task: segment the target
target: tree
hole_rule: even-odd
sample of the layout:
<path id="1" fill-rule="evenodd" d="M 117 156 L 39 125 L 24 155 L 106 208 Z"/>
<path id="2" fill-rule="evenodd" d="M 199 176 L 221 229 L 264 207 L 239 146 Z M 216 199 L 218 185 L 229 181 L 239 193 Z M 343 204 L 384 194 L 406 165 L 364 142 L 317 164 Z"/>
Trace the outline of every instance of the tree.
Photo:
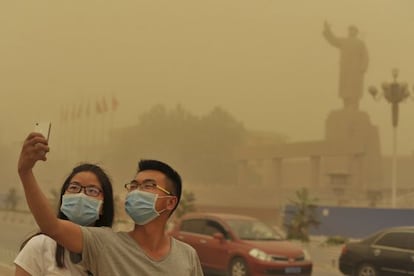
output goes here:
<path id="1" fill-rule="evenodd" d="M 317 206 L 316 202 L 319 200 L 316 198 L 311 198 L 309 192 L 307 188 L 302 188 L 296 192 L 296 200 L 289 200 L 293 206 L 293 212 L 290 217 L 289 221 L 286 226 L 287 230 L 287 239 L 298 239 L 302 241 L 309 242 L 309 229 L 312 227 L 318 226 L 320 223 L 315 214 Z"/>
<path id="2" fill-rule="evenodd" d="M 120 133 L 115 135 L 118 141 L 111 141 L 111 151 L 107 156 L 108 162 L 113 167 L 127 173 L 126 168 L 141 158 L 151 158 L 163 160 L 174 165 L 185 177 L 186 183 L 221 184 L 235 183 L 237 178 L 236 161 L 236 151 L 242 144 L 246 133 L 244 126 L 223 109 L 219 107 L 215 108 L 205 116 L 196 116 L 179 105 L 169 110 L 164 105 L 157 105 L 140 115 L 137 125 L 129 129 L 119 129 Z"/>
<path id="3" fill-rule="evenodd" d="M 179 204 L 175 212 L 176 219 L 181 217 L 185 214 L 191 212 L 196 211 L 195 203 L 196 199 L 194 193 L 192 192 L 186 191 L 184 190 Z"/>
<path id="4" fill-rule="evenodd" d="M 227 184 L 235 183 L 237 178 L 237 173 L 236 152 L 244 143 L 247 132 L 242 123 L 238 121 L 229 113 L 220 107 L 215 107 L 211 112 L 200 118 L 197 128 L 197 130 L 194 134 L 194 147 L 196 150 L 197 158 L 195 162 L 191 162 L 190 172 L 194 172 L 190 176 L 192 180 L 199 179 L 206 183 Z"/>
<path id="5" fill-rule="evenodd" d="M 61 207 L 57 205 L 59 205 L 60 196 L 60 193 L 55 187 L 49 189 L 50 199 L 51 204 L 54 208 L 58 208 Z"/>
<path id="6" fill-rule="evenodd" d="M 6 209 L 7 209 L 15 211 L 19 200 L 19 195 L 18 197 L 17 192 L 15 188 L 13 188 L 9 189 L 9 190 L 5 200 L 6 204 Z"/>

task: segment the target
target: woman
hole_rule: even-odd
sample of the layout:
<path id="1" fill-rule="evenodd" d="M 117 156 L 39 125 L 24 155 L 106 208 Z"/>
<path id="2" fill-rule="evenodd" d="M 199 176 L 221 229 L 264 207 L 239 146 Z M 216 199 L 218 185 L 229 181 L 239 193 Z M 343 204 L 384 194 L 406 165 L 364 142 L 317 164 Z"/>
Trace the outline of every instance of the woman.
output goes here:
<path id="1" fill-rule="evenodd" d="M 103 169 L 96 165 L 85 163 L 74 168 L 71 173 L 66 179 L 61 189 L 59 204 L 58 218 L 69 220 L 83 226 L 104 226 L 111 227 L 113 222 L 114 214 L 114 207 L 112 185 L 110 179 Z M 15 276 L 42 275 L 92 275 L 79 264 L 81 260 L 81 255 L 72 253 L 66 250 L 52 239 L 45 235 L 38 233 L 31 237 L 22 244 L 20 252 L 14 261 L 16 266 Z"/>

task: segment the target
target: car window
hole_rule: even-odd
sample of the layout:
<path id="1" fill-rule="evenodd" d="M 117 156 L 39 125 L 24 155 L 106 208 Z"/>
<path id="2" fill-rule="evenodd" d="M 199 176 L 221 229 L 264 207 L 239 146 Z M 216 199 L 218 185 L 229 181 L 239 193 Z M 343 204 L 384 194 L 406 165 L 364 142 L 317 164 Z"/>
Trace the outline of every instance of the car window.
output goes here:
<path id="1" fill-rule="evenodd" d="M 375 244 L 380 246 L 395 247 L 393 248 L 408 249 L 413 250 L 413 234 L 412 234 L 408 232 L 390 232 L 385 234 L 376 241 Z"/>
<path id="2" fill-rule="evenodd" d="M 212 220 L 207 220 L 206 223 L 204 230 L 204 234 L 211 236 L 212 236 L 216 233 L 222 233 L 227 240 L 228 236 L 228 235 L 223 226 L 217 222 Z"/>
<path id="3" fill-rule="evenodd" d="M 414 233 L 409 233 L 409 234 L 408 238 L 406 242 L 407 246 L 407 249 L 412 250 L 414 250 Z"/>
<path id="4" fill-rule="evenodd" d="M 233 220 L 226 220 L 230 227 L 239 238 L 245 240 L 281 240 L 284 239 L 271 228 L 262 222 L 255 220 Z"/>
<path id="5" fill-rule="evenodd" d="M 204 227 L 206 223 L 204 219 L 189 219 L 182 221 L 182 222 L 180 226 L 180 231 L 190 232 L 194 233 L 203 234 L 204 230 Z"/>
<path id="6" fill-rule="evenodd" d="M 182 222 L 180 226 L 180 231 L 182 231 L 205 235 L 212 236 L 216 233 L 222 233 L 226 239 L 229 239 L 229 235 L 222 225 L 216 221 L 203 219 L 189 219 L 182 221 Z"/>

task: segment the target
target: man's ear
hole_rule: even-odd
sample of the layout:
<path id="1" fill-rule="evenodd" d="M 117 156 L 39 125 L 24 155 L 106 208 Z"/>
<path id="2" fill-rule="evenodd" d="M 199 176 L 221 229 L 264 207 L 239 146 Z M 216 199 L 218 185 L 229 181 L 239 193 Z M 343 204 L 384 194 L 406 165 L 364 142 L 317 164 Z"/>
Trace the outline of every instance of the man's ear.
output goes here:
<path id="1" fill-rule="evenodd" d="M 167 209 L 169 210 L 173 210 L 178 203 L 178 200 L 176 196 L 174 196 L 170 197 L 167 201 Z"/>

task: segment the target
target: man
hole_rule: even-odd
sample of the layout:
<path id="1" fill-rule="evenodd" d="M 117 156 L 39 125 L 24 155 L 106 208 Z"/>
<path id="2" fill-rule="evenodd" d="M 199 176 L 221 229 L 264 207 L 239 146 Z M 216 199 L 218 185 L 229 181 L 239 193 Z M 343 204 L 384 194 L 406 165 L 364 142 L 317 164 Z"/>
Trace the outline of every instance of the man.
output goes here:
<path id="1" fill-rule="evenodd" d="M 32 170 L 38 160 L 46 161 L 46 155 L 49 149 L 46 139 L 40 133 L 31 133 L 24 142 L 18 163 L 18 171 L 25 193 L 27 203 L 39 226 L 41 231 L 72 252 L 82 254 L 83 265 L 94 275 L 106 275 L 110 276 L 123 275 L 163 275 L 196 276 L 203 275 L 198 257 L 193 248 L 167 235 L 165 230 L 168 219 L 178 205 L 181 195 L 181 176 L 165 163 L 154 160 L 144 160 L 140 161 L 136 178 L 124 186 L 129 190 L 124 207 L 135 223 L 134 229 L 129 232 L 113 232 L 110 228 L 102 227 L 83 227 L 66 220 L 61 220 L 57 218 L 37 182 Z"/>
<path id="2" fill-rule="evenodd" d="M 363 41 L 358 38 L 358 29 L 354 26 L 349 26 L 348 31 L 348 37 L 338 37 L 333 34 L 329 25 L 326 21 L 325 21 L 323 34 L 326 40 L 333 46 L 339 49 L 340 53 L 339 91 L 339 95 L 343 100 L 344 106 L 345 108 L 358 109 L 360 100 L 363 94 L 363 83 L 364 75 L 367 69 L 369 60 L 366 47 Z"/>

